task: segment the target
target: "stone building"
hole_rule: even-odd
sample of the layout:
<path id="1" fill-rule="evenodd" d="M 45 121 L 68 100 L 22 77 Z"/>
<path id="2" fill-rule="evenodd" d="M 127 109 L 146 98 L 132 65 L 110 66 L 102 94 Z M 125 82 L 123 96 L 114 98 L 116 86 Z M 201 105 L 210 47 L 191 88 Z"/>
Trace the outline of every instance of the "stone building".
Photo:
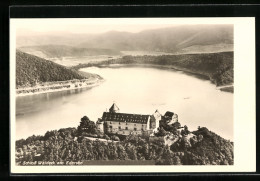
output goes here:
<path id="1" fill-rule="evenodd" d="M 178 122 L 178 115 L 172 112 L 168 111 L 167 111 L 163 117 L 162 115 L 162 119 L 165 120 L 168 125 L 172 124 L 176 122 Z"/>
<path id="2" fill-rule="evenodd" d="M 157 109 L 154 114 L 153 112 L 152 116 L 151 114 L 150 128 L 153 129 L 157 129 L 159 126 L 159 121 L 161 120 L 162 116 Z"/>
<path id="3" fill-rule="evenodd" d="M 106 133 L 110 133 L 123 135 L 136 134 L 141 134 L 145 132 L 148 133 L 152 133 L 154 129 L 155 129 L 159 126 L 159 122 L 161 118 L 161 114 L 160 114 L 157 109 L 154 114 L 150 115 L 133 114 L 125 113 L 121 113 L 119 112 L 120 110 L 115 103 L 114 103 L 109 110 L 109 112 L 104 112 L 102 118 L 97 121 L 97 126 L 100 131 L 102 130 Z"/>
<path id="4" fill-rule="evenodd" d="M 96 121 L 96 125 L 97 129 L 101 132 L 104 132 L 104 125 L 102 119 L 99 118 L 97 122 Z"/>

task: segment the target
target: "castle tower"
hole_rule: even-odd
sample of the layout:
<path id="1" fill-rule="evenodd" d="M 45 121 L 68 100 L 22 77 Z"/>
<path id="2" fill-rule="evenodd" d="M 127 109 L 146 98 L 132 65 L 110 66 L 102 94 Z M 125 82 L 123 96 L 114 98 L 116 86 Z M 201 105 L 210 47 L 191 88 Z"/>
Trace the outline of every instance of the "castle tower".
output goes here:
<path id="1" fill-rule="evenodd" d="M 159 121 L 160 121 L 162 116 L 157 109 L 151 117 L 150 128 L 150 129 L 154 129 L 159 127 Z"/>
<path id="2" fill-rule="evenodd" d="M 109 112 L 112 113 L 119 113 L 119 109 L 120 110 L 114 102 L 113 105 L 110 107 Z"/>
<path id="3" fill-rule="evenodd" d="M 97 128 L 100 132 L 104 132 L 104 123 L 101 118 L 98 118 L 98 119 L 96 123 Z"/>

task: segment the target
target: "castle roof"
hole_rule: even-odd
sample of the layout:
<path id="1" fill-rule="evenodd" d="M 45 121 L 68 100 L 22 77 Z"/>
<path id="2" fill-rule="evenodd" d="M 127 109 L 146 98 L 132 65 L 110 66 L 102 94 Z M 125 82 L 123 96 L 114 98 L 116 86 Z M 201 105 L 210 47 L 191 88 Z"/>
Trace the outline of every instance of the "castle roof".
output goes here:
<path id="1" fill-rule="evenodd" d="M 110 121 L 123 122 L 136 123 L 143 124 L 147 124 L 147 123 L 149 119 L 150 115 L 131 114 L 127 113 L 120 113 L 108 112 L 104 112 L 102 117 L 102 121 Z"/>
<path id="2" fill-rule="evenodd" d="M 119 109 L 115 103 L 112 103 L 114 104 L 110 107 L 109 111 L 111 112 L 115 112 L 119 111 Z"/>

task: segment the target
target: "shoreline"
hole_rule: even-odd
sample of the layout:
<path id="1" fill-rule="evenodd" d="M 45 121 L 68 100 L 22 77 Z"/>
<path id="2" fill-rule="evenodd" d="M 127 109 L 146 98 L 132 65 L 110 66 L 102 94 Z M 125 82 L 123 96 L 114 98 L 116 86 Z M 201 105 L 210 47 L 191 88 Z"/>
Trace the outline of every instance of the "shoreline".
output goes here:
<path id="1" fill-rule="evenodd" d="M 207 80 L 211 80 L 210 76 L 208 75 L 203 74 L 199 72 L 193 71 L 188 69 L 175 66 L 171 65 L 165 65 L 149 64 L 111 64 L 106 67 L 119 67 L 119 66 L 123 67 L 127 67 L 131 66 L 136 67 L 140 67 L 157 68 L 168 69 L 172 69 L 176 71 L 181 71 L 185 73 L 190 74 L 196 75 L 202 78 Z"/>
<path id="2" fill-rule="evenodd" d="M 71 80 L 63 81 L 50 82 L 42 83 L 43 85 L 40 86 L 38 85 L 34 87 L 30 87 L 20 88 L 16 89 L 16 97 L 20 97 L 24 96 L 41 94 L 46 93 L 56 92 L 69 90 L 73 90 L 83 88 L 89 88 L 94 87 L 99 85 L 103 82 L 105 81 L 101 76 L 97 75 L 98 77 L 93 78 L 89 79 L 75 79 Z M 233 93 L 234 89 L 233 85 L 225 85 L 217 86 L 213 81 L 210 76 L 211 75 L 206 75 L 200 72 L 195 71 L 184 68 L 171 65 L 167 65 L 147 64 L 122 64 L 119 63 L 115 64 L 98 64 L 84 67 L 84 68 L 95 67 L 103 68 L 107 67 L 111 68 L 130 67 L 142 67 L 155 68 L 172 70 L 176 71 L 180 71 L 186 74 L 191 74 L 196 77 L 200 79 L 206 80 L 210 80 L 211 83 L 215 85 L 218 90 L 225 92 Z M 228 86 L 227 88 L 225 87 Z"/>
<path id="3" fill-rule="evenodd" d="M 21 97 L 30 95 L 34 95 L 46 93 L 56 92 L 69 90 L 73 90 L 83 88 L 87 88 L 94 87 L 99 85 L 103 82 L 106 81 L 102 78 L 95 78 L 95 79 L 88 80 L 90 79 L 75 79 L 66 81 L 50 82 L 43 83 L 43 86 L 39 86 L 31 87 L 20 88 L 16 89 L 16 97 Z M 48 85 L 49 83 L 49 87 Z"/>
<path id="4" fill-rule="evenodd" d="M 102 68 L 107 67 L 112 68 L 129 67 L 142 67 L 155 68 L 168 69 L 177 71 L 181 71 L 186 74 L 192 74 L 192 75 L 197 77 L 197 78 L 205 80 L 209 80 L 211 83 L 215 85 L 216 89 L 225 92 L 234 93 L 234 88 L 233 83 L 231 86 L 230 84 L 218 86 L 214 82 L 210 75 L 201 73 L 197 71 L 191 70 L 184 68 L 171 65 L 166 65 L 148 64 L 122 64 L 119 63 L 115 64 L 104 64 L 88 66 L 91 67 L 97 67 Z M 85 68 L 89 68 L 87 67 L 85 67 Z M 225 87 L 228 86 L 228 88 Z"/>

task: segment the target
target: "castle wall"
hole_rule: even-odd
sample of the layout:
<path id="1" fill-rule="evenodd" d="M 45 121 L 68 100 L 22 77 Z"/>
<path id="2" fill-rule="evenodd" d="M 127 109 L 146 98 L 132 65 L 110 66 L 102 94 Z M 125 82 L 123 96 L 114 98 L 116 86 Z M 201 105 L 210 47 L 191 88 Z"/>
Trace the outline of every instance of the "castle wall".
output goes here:
<path id="1" fill-rule="evenodd" d="M 106 128 L 105 128 L 107 132 L 112 133 L 116 133 L 124 135 L 128 135 L 133 131 L 139 134 L 141 134 L 143 130 L 144 131 L 148 130 L 149 126 L 148 124 L 133 123 L 125 122 L 107 121 L 106 122 Z"/>
<path id="2" fill-rule="evenodd" d="M 150 123 L 150 129 L 154 129 L 159 127 L 159 121 L 161 120 L 161 116 L 156 118 L 157 117 L 151 116 Z"/>
<path id="3" fill-rule="evenodd" d="M 97 129 L 101 132 L 104 132 L 104 127 L 103 123 L 97 123 L 99 124 L 95 124 L 97 125 Z"/>

